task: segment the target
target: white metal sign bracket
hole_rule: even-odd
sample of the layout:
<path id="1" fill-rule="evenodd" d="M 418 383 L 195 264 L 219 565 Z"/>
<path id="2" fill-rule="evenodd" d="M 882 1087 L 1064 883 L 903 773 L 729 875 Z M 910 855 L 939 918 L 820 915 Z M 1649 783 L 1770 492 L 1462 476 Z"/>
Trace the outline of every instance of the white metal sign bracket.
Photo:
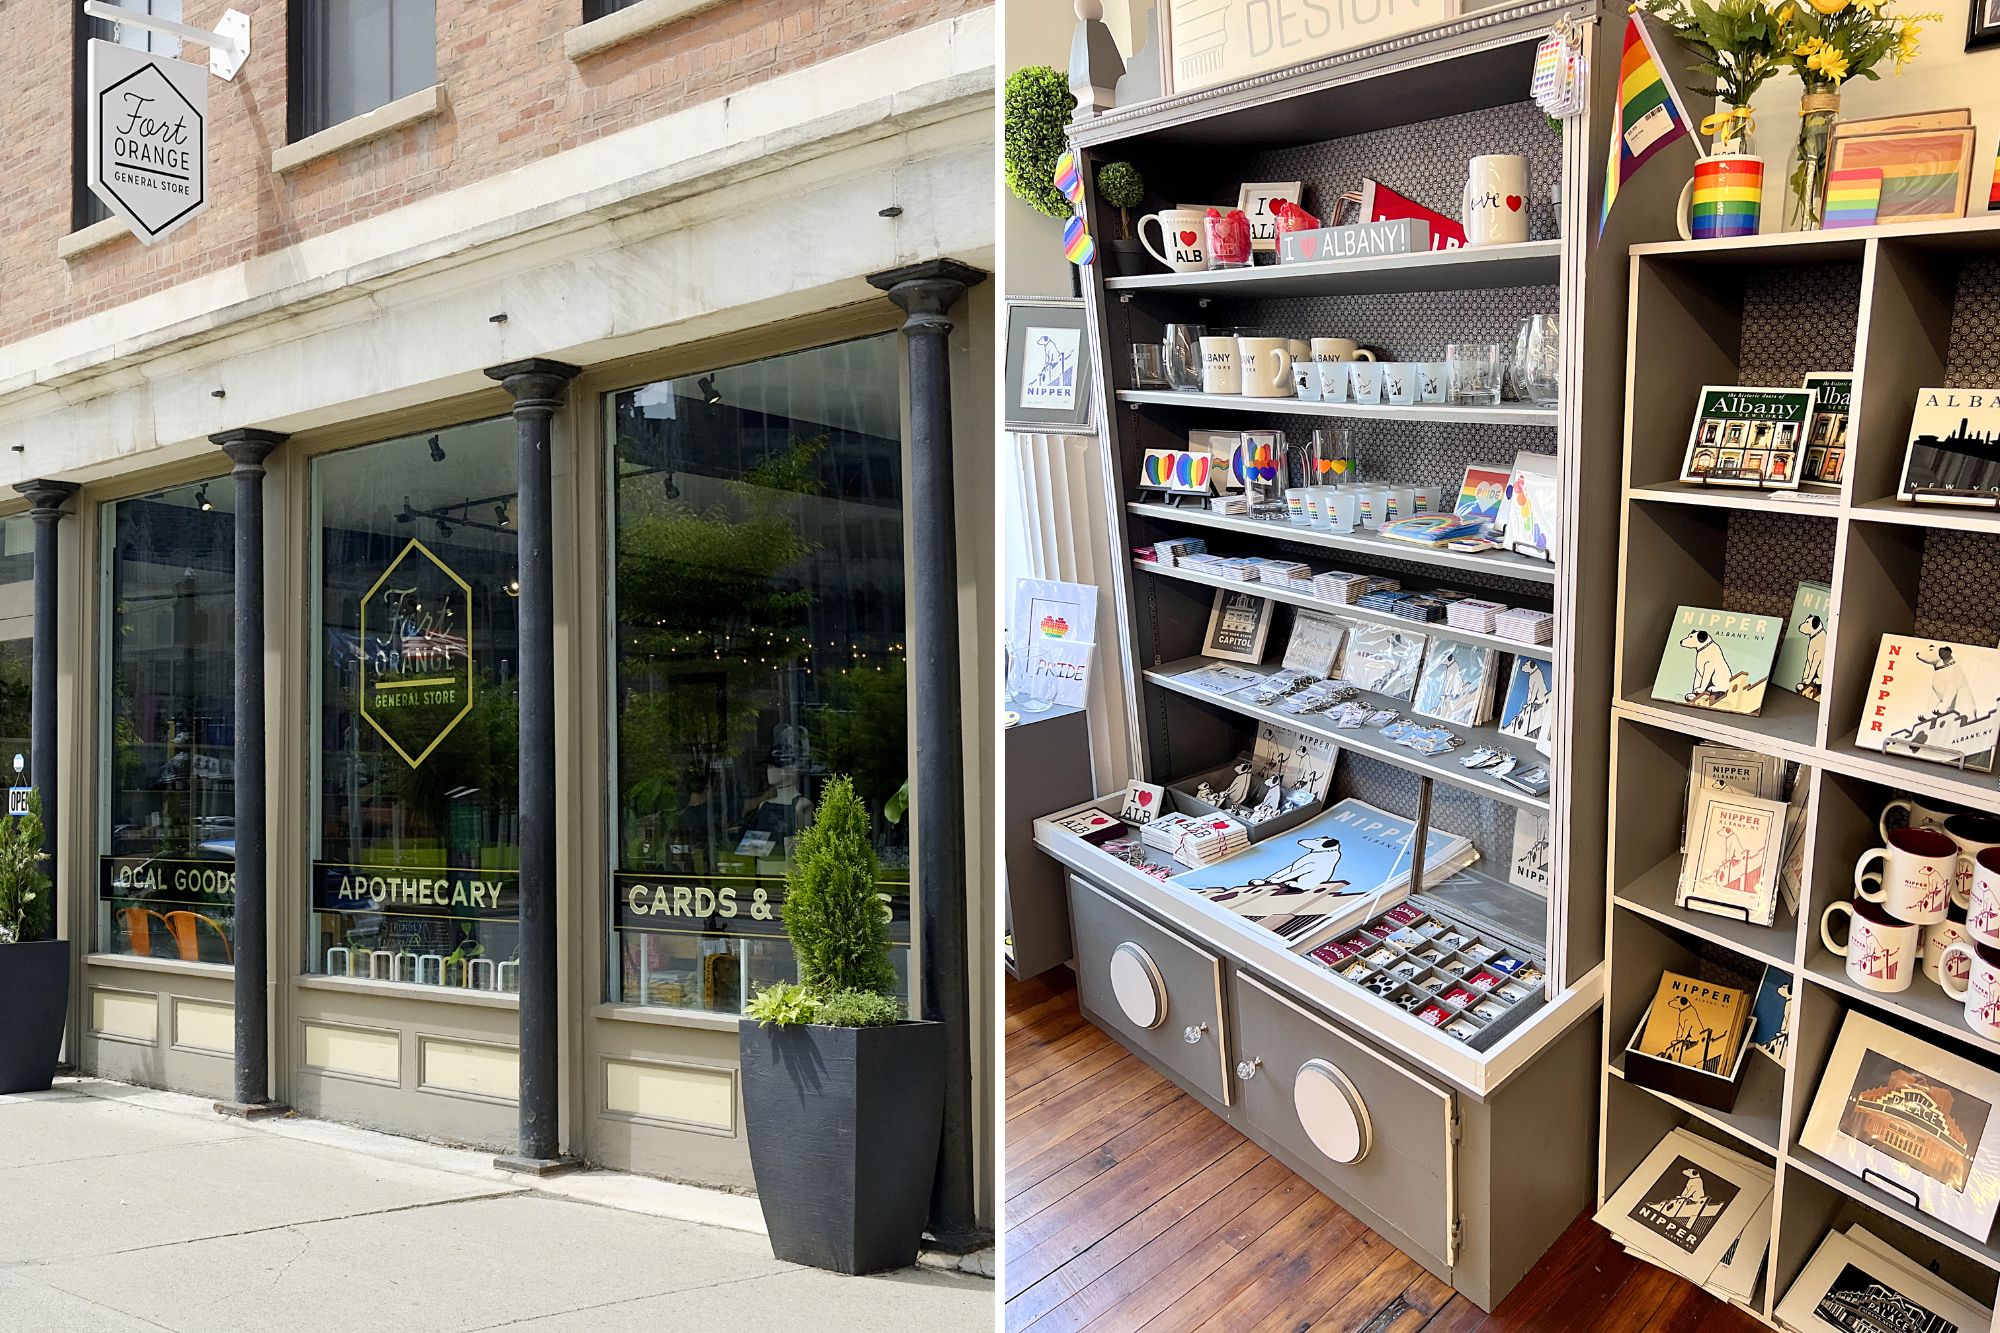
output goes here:
<path id="1" fill-rule="evenodd" d="M 209 48 L 209 69 L 212 75 L 232 81 L 250 54 L 250 20 L 247 14 L 235 9 L 227 9 L 214 32 L 175 21 L 124 9 L 103 0 L 85 0 L 83 10 L 86 15 L 118 25 L 134 27 L 175 37 Z"/>

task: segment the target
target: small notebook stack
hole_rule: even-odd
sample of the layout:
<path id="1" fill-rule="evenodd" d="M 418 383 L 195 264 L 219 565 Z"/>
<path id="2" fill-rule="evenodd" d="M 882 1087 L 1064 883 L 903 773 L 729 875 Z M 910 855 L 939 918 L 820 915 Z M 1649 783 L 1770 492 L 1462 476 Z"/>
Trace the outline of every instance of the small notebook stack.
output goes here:
<path id="1" fill-rule="evenodd" d="M 1366 576 L 1343 571 L 1329 571 L 1315 576 L 1312 581 L 1312 590 L 1315 596 L 1341 603 L 1355 603 L 1365 590 L 1368 580 Z"/>
<path id="2" fill-rule="evenodd" d="M 1530 644 L 1547 644 L 1552 642 L 1554 619 L 1552 613 L 1526 608 L 1511 607 L 1495 615 L 1493 632 L 1502 637 Z"/>
<path id="3" fill-rule="evenodd" d="M 1505 604 L 1474 598 L 1464 598 L 1452 602 L 1447 606 L 1446 621 L 1451 627 L 1482 633 L 1495 633 L 1495 617 L 1510 610 Z"/>
<path id="4" fill-rule="evenodd" d="M 1159 563 L 1172 566 L 1189 556 L 1205 553 L 1207 549 L 1205 539 L 1193 537 L 1176 537 L 1154 542 L 1153 549 Z"/>
<path id="5" fill-rule="evenodd" d="M 1170 853 L 1184 865 L 1196 868 L 1211 866 L 1249 847 L 1250 841 L 1247 826 L 1227 815 L 1216 814 L 1201 817 L 1184 828 Z"/>

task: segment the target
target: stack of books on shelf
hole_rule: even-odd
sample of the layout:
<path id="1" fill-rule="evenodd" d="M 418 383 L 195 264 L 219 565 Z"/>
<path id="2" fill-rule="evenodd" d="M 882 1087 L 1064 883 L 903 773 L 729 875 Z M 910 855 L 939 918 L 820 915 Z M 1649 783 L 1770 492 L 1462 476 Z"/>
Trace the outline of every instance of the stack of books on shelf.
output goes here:
<path id="1" fill-rule="evenodd" d="M 1767 927 L 1774 921 L 1780 892 L 1796 912 L 1804 846 L 1806 776 L 1802 769 L 1761 753 L 1703 742 L 1692 747 L 1682 840 L 1683 861 L 1676 888 L 1675 906 Z"/>
<path id="2" fill-rule="evenodd" d="M 1707 1289 L 1722 1300 L 1748 1303 L 1769 1253 L 1775 1169 L 1680 1127 L 1668 1133 L 1607 1201 L 1595 1218 L 1634 1256 Z"/>
<path id="3" fill-rule="evenodd" d="M 1494 615 L 1493 631 L 1498 636 L 1526 643 L 1540 645 L 1552 643 L 1555 617 L 1550 613 L 1529 608 L 1510 607 Z"/>

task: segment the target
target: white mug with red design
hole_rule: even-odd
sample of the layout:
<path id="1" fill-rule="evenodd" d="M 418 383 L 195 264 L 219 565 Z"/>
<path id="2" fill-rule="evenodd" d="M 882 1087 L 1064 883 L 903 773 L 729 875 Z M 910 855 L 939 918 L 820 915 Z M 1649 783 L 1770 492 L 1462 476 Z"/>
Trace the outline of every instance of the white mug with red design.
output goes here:
<path id="1" fill-rule="evenodd" d="M 1857 898 L 1881 905 L 1895 920 L 1922 925 L 1945 921 L 1957 882 L 1961 855 L 1958 844 L 1942 830 L 1905 828 L 1890 831 L 1886 847 L 1871 848 L 1861 856 L 1854 870 L 1854 887 Z"/>
<path id="2" fill-rule="evenodd" d="M 1468 178 L 1462 197 L 1462 220 L 1469 246 L 1525 242 L 1528 238 L 1528 162 L 1525 156 L 1500 154 L 1473 156 L 1468 167 Z"/>
<path id="3" fill-rule="evenodd" d="M 1944 953 L 1945 968 L 1943 986 L 1947 993 L 1964 1001 L 1966 1026 L 1977 1035 L 1991 1041 L 2000 1041 L 2000 948 L 1966 939 L 1949 946 Z M 1966 959 L 1969 969 L 1963 981 L 1956 980 L 1954 963 L 1960 958 Z"/>
<path id="4" fill-rule="evenodd" d="M 1892 918 L 1880 904 L 1866 898 L 1831 904 L 1821 918 L 1821 936 L 1828 949 L 1845 957 L 1847 975 L 1855 984 L 1872 991 L 1891 993 L 1908 989 L 1918 968 L 1921 926 Z M 1830 928 L 1833 918 L 1843 912 L 1851 917 L 1847 941 L 1837 943 Z"/>
<path id="5" fill-rule="evenodd" d="M 1211 269 L 1211 261 L 1205 239 L 1205 212 L 1193 209 L 1169 209 L 1141 217 L 1134 231 L 1142 244 L 1160 263 L 1177 272 L 1202 272 Z M 1161 244 L 1156 247 L 1146 234 L 1147 223 L 1155 225 L 1161 233 Z"/>
<path id="6" fill-rule="evenodd" d="M 1946 971 L 1962 984 L 1969 968 L 1963 958 L 1956 958 L 1948 964 L 1944 960 L 1944 952 L 1952 944 L 1967 938 L 1965 909 L 1953 903 L 1946 921 L 1923 926 L 1921 949 L 1921 969 L 1925 977 L 1935 984 L 1943 986 Z"/>
<path id="7" fill-rule="evenodd" d="M 2000 849 L 2000 818 L 1988 815 L 1964 812 L 1950 815 L 1938 827 L 1956 843 L 1960 856 L 1957 882 L 1953 897 L 1956 903 L 1963 906 L 1969 903 L 1976 873 L 1976 860 L 1985 851 Z"/>
<path id="8" fill-rule="evenodd" d="M 1972 885 L 1966 909 L 1966 935 L 1979 942 L 2000 947 L 2000 849 L 1989 849 L 1979 852 L 1975 859 Z"/>

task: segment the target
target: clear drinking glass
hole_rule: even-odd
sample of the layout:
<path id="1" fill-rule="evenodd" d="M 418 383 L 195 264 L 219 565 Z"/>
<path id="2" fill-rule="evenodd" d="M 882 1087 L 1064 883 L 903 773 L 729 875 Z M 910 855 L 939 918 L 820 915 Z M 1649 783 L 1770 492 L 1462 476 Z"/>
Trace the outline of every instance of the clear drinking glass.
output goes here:
<path id="1" fill-rule="evenodd" d="M 1165 372 L 1169 386 L 1174 390 L 1200 392 L 1202 385 L 1202 371 L 1200 340 L 1209 332 L 1203 324 L 1173 323 L 1166 325 L 1164 343 Z"/>
<path id="2" fill-rule="evenodd" d="M 1449 374 L 1451 403 L 1462 406 L 1494 406 L 1500 403 L 1503 365 L 1502 347 L 1498 344 L 1451 344 L 1445 349 Z"/>
<path id="3" fill-rule="evenodd" d="M 1556 315 L 1536 314 L 1524 318 L 1517 334 L 1513 364 L 1518 396 L 1529 403 L 1545 406 L 1556 403 L 1560 369 L 1559 328 Z"/>
<path id="4" fill-rule="evenodd" d="M 1131 346 L 1133 388 L 1142 390 L 1167 388 L 1169 383 L 1166 368 L 1166 355 L 1164 344 L 1142 343 Z"/>

